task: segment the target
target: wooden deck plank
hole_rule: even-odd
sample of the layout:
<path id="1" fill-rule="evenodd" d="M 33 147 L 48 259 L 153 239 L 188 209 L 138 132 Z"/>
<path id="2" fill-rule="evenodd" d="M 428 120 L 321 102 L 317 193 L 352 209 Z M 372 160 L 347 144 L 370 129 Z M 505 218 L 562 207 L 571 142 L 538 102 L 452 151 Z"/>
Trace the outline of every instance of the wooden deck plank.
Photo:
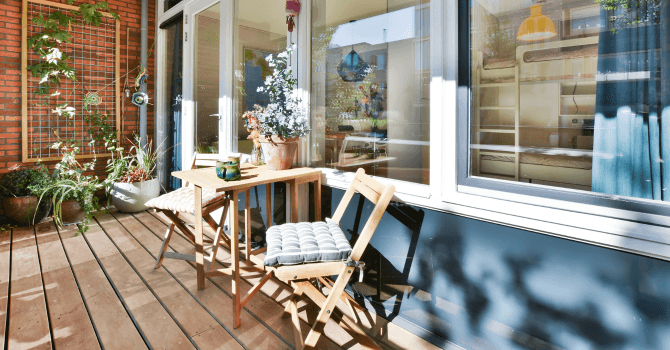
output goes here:
<path id="1" fill-rule="evenodd" d="M 110 349 L 147 349 L 144 341 L 123 306 L 83 237 L 77 230 L 76 226 L 70 226 L 58 231 L 62 242 L 80 286 L 82 295 L 86 301 L 93 322 L 96 326 L 103 347 Z"/>
<path id="2" fill-rule="evenodd" d="M 292 349 L 289 345 L 276 336 L 272 331 L 247 312 L 241 312 L 242 325 L 237 329 L 233 329 L 232 306 L 232 300 L 230 296 L 211 284 L 204 290 L 197 291 L 195 281 L 196 276 L 193 264 L 185 261 L 167 259 L 163 262 L 181 280 L 183 284 L 189 287 L 203 304 L 220 320 L 249 348 L 258 349 Z M 162 242 L 135 217 L 122 214 L 115 214 L 120 223 L 136 236 L 149 251 L 157 252 Z M 191 244 L 192 250 L 187 253 L 194 253 L 196 249 Z M 230 278 L 226 286 L 230 289 Z M 181 239 L 174 235 L 173 239 Z"/>
<path id="3" fill-rule="evenodd" d="M 174 348 L 179 349 L 191 349 L 195 348 L 187 337 L 143 281 L 136 273 L 109 238 L 97 223 L 92 222 L 90 228 L 85 237 L 123 299 L 140 329 L 152 347 L 158 349 Z M 116 244 L 127 253 L 131 254 L 137 251 L 135 247 L 128 247 L 127 242 L 121 241 Z M 151 267 L 145 266 L 136 266 L 136 269 L 149 271 Z M 156 281 L 160 283 L 165 281 Z"/>
<path id="4" fill-rule="evenodd" d="M 8 318 L 9 316 L 7 343 L 9 349 L 52 349 L 52 344 L 50 328 L 42 282 L 39 260 L 33 227 L 13 228 L 12 247 L 12 264 L 9 309 Z"/>
<path id="5" fill-rule="evenodd" d="M 35 230 L 47 302 L 52 328 L 54 348 L 59 349 L 101 349 L 92 324 L 58 235 L 57 230 L 53 222 L 49 221 L 35 226 Z"/>
<path id="6" fill-rule="evenodd" d="M 248 310 L 261 319 L 285 339 L 289 339 L 294 346 L 294 328 L 290 319 L 282 317 L 284 308 L 290 299 L 293 291 L 285 284 L 272 277 L 261 289 L 262 293 L 257 294 L 247 305 Z M 332 321 L 327 325 L 326 336 L 320 338 L 317 345 L 317 349 L 339 349 L 346 344 L 349 349 L 359 349 L 358 344 L 351 346 L 353 338 L 347 332 Z M 133 214 L 139 220 L 152 229 L 156 228 L 154 232 L 160 238 L 160 231 L 166 227 L 167 219 L 159 213 L 155 216 L 147 212 Z M 303 323 L 301 327 L 302 336 L 305 338 L 311 327 L 308 320 L 314 320 L 319 309 L 302 301 L 298 305 Z M 187 240 L 180 234 L 175 234 L 170 243 L 171 248 L 181 253 L 189 253 L 195 250 L 193 244 Z M 240 294 L 244 295 L 263 277 L 258 274 L 243 274 L 243 281 Z M 231 276 L 226 276 L 212 278 L 212 281 L 231 294 L 230 286 Z M 226 249 L 219 249 L 217 256 L 217 262 L 230 262 L 230 252 Z M 212 231 L 205 229 L 205 235 L 213 235 Z M 241 260 L 240 264 L 244 266 L 245 262 Z M 307 311 L 311 312 L 308 319 Z M 244 319 L 241 325 L 244 326 Z"/>
<path id="7" fill-rule="evenodd" d="M 117 222 L 115 218 L 108 214 L 104 214 L 97 217 L 98 221 L 113 240 L 126 255 L 129 260 L 152 288 L 164 304 L 172 313 L 198 347 L 205 349 L 242 349 L 241 345 L 188 293 L 166 270 L 167 267 L 178 279 L 181 271 L 174 270 L 170 259 L 165 260 L 162 268 L 154 270 L 155 259 Z M 191 293 L 195 295 L 198 291 L 195 287 L 195 271 L 193 271 L 193 286 Z M 135 230 L 131 230 L 134 236 L 139 235 Z M 215 302 L 222 303 L 222 299 L 220 298 Z"/>
<path id="8" fill-rule="evenodd" d="M 12 235 L 11 230 L 0 232 L 0 349 L 5 349 L 5 333 L 7 322 L 7 312 L 9 288 L 11 250 L 11 239 Z"/>

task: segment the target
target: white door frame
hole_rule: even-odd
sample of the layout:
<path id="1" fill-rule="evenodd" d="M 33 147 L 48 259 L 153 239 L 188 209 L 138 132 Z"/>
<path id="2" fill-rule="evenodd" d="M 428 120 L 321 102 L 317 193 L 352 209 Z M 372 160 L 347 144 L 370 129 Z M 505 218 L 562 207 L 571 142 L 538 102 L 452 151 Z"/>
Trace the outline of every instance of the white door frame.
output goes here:
<path id="1" fill-rule="evenodd" d="M 194 84 L 195 78 L 194 73 L 195 23 L 194 16 L 220 2 L 220 13 L 219 72 L 219 98 L 218 102 L 219 118 L 219 154 L 226 154 L 232 150 L 232 133 L 230 132 L 232 124 L 232 78 L 232 39 L 234 14 L 233 9 L 233 0 L 196 0 L 185 5 L 184 13 L 184 30 L 183 85 L 182 118 L 182 169 L 190 169 L 192 157 L 195 151 L 195 119 Z"/>

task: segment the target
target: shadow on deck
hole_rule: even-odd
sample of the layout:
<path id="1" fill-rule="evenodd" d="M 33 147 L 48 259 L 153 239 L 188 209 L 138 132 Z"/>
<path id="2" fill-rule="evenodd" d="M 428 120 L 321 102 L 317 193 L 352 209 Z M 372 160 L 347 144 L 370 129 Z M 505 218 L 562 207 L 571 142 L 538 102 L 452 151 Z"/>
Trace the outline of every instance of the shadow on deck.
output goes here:
<path id="1" fill-rule="evenodd" d="M 241 327 L 234 329 L 232 324 L 231 277 L 208 278 L 206 290 L 197 290 L 195 264 L 187 261 L 166 259 L 160 269 L 153 269 L 168 221 L 162 215 L 149 212 L 130 214 L 113 212 L 99 215 L 92 223 L 89 231 L 85 235 L 77 234 L 76 227 L 56 228 L 53 222 L 44 222 L 33 227 L 17 228 L 0 234 L 0 335 L 4 348 L 14 349 L 69 348 L 84 349 L 189 348 L 212 349 L 294 349 L 293 327 L 289 318 L 282 318 L 283 309 L 291 296 L 289 286 L 273 278 L 243 310 Z M 357 317 L 363 328 L 386 348 L 436 349 L 433 345 L 372 313 L 359 310 Z M 318 349 L 360 349 L 360 335 L 341 327 L 331 319 L 318 345 Z M 298 304 L 305 337 L 318 312 L 315 305 L 302 301 Z M 174 235 L 170 245 L 170 251 L 193 255 L 196 247 L 181 235 Z M 257 274 L 243 275 L 242 296 L 262 277 Z M 218 255 L 219 263 L 225 263 L 230 257 L 224 248 Z"/>

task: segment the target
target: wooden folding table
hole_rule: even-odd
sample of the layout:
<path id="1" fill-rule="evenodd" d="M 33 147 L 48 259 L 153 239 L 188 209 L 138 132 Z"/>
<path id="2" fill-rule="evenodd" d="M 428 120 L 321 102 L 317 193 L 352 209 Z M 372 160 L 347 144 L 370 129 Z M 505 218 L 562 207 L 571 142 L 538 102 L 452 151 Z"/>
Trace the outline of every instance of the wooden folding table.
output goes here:
<path id="1" fill-rule="evenodd" d="M 174 172 L 172 176 L 193 184 L 195 189 L 195 230 L 197 277 L 198 289 L 205 289 L 205 278 L 212 276 L 233 275 L 232 287 L 233 297 L 234 328 L 239 327 L 241 310 L 258 290 L 254 287 L 242 300 L 240 294 L 240 268 L 246 271 L 259 272 L 265 271 L 261 259 L 255 256 L 265 250 L 261 249 L 252 252 L 250 242 L 251 230 L 250 189 L 260 185 L 266 185 L 267 227 L 271 227 L 272 221 L 271 198 L 271 184 L 277 182 L 284 182 L 290 184 L 291 222 L 298 222 L 298 185 L 310 182 L 314 182 L 314 200 L 315 220 L 319 221 L 321 217 L 321 171 L 310 168 L 297 168 L 280 171 L 271 171 L 265 166 L 257 166 L 247 163 L 241 165 L 241 176 L 239 180 L 227 182 L 217 177 L 215 168 L 205 168 Z M 230 210 L 232 211 L 230 244 L 232 259 L 231 265 L 227 268 L 205 271 L 204 257 L 203 234 L 202 188 L 212 191 L 225 192 L 231 197 Z M 240 267 L 240 245 L 238 237 L 239 227 L 239 206 L 237 199 L 240 193 L 245 193 L 245 233 L 244 256 L 247 263 L 245 267 Z M 205 220 L 211 220 L 209 214 Z"/>

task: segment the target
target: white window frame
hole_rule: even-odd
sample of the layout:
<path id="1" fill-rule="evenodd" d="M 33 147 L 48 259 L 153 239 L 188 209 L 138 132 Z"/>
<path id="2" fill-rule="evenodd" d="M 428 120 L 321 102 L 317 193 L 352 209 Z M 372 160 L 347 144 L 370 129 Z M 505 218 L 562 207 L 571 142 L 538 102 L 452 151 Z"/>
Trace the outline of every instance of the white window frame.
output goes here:
<path id="1" fill-rule="evenodd" d="M 670 261 L 670 218 L 662 215 L 645 214 L 640 212 L 512 193 L 458 184 L 458 168 L 467 164 L 458 164 L 459 108 L 469 108 L 469 101 L 458 100 L 459 93 L 465 92 L 458 85 L 458 36 L 459 4 L 467 4 L 466 0 L 433 0 L 431 4 L 431 83 L 431 88 L 430 185 L 423 185 L 390 179 L 374 177 L 381 182 L 394 184 L 396 188 L 396 200 L 429 209 L 585 243 L 662 259 Z M 346 189 L 355 175 L 323 167 L 324 184 L 333 188 Z M 308 38 L 311 24 L 301 21 L 300 33 Z M 309 59 L 300 63 L 300 72 L 312 72 Z M 310 8 L 299 16 L 311 20 Z"/>
<path id="2" fill-rule="evenodd" d="M 165 13 L 163 11 L 163 0 L 157 0 L 156 3 L 155 39 L 155 51 L 156 55 L 155 70 L 155 102 L 154 119 L 155 123 L 154 130 L 154 139 L 161 148 L 156 151 L 163 154 L 164 149 L 162 141 L 167 136 L 162 133 L 166 127 L 168 110 L 165 109 L 165 102 L 169 100 L 170 96 L 165 96 L 163 87 L 167 82 L 164 72 L 166 68 L 164 60 L 166 53 L 166 29 L 160 29 L 161 24 L 184 10 L 186 0 L 183 0 Z M 167 186 L 167 180 L 163 176 L 167 163 L 164 155 L 158 158 L 157 168 L 159 180 L 163 186 Z M 182 46 L 183 44 L 183 36 L 182 38 Z"/>

